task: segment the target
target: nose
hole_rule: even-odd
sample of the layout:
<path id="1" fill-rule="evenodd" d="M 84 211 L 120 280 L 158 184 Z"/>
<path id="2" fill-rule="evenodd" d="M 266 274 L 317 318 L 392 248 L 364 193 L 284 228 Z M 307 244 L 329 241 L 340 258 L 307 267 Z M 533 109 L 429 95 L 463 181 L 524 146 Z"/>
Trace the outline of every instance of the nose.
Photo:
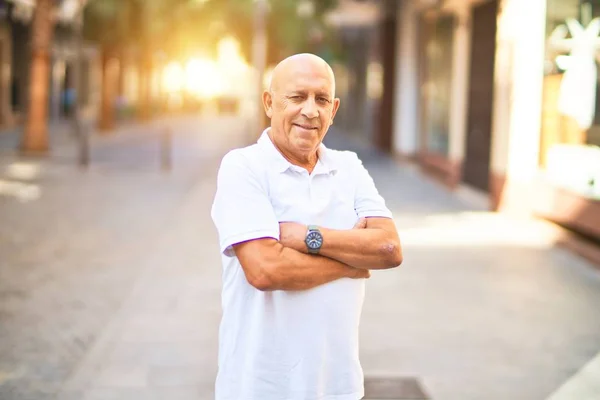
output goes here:
<path id="1" fill-rule="evenodd" d="M 319 116 L 319 113 L 318 108 L 315 101 L 312 97 L 308 97 L 304 103 L 302 109 L 302 114 L 305 118 L 310 119 L 311 119 L 315 118 Z"/>

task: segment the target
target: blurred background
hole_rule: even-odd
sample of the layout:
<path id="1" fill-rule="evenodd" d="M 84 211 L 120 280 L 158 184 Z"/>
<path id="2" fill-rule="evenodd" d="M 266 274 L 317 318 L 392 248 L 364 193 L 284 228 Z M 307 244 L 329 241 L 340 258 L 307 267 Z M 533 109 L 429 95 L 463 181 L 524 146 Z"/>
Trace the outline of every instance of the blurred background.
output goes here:
<path id="1" fill-rule="evenodd" d="M 228 150 L 254 143 L 268 123 L 259 96 L 268 85 L 272 68 L 287 55 L 314 52 L 333 66 L 341 108 L 324 142 L 333 148 L 357 151 L 395 216 L 406 258 L 401 269 L 374 273 L 368 284 L 361 328 L 361 355 L 368 399 L 515 399 L 600 400 L 600 115 L 598 63 L 600 59 L 600 0 L 0 0 L 0 399 L 213 399 L 220 306 L 221 270 L 216 234 L 209 215 L 219 161 Z"/>

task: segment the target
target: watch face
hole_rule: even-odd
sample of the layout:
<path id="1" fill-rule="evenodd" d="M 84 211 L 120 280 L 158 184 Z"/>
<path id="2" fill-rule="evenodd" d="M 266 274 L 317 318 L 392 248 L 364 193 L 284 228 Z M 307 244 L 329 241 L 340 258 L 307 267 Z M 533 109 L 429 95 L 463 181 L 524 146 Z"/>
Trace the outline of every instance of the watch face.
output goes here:
<path id="1" fill-rule="evenodd" d="M 323 240 L 322 239 L 322 235 L 318 232 L 311 232 L 307 235 L 306 240 L 306 242 L 307 246 L 311 249 L 319 249 L 322 245 Z"/>

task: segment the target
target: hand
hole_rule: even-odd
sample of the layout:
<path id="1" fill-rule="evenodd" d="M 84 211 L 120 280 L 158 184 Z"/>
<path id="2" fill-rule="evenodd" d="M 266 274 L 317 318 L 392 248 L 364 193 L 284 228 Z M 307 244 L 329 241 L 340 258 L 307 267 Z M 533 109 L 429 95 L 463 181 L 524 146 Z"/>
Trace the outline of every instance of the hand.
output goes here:
<path id="1" fill-rule="evenodd" d="M 366 218 L 359 218 L 359 219 L 353 227 L 352 229 L 365 229 L 367 225 L 367 221 Z"/>
<path id="2" fill-rule="evenodd" d="M 279 225 L 280 231 L 280 235 L 279 242 L 285 247 L 291 248 L 297 251 L 304 253 L 308 252 L 305 242 L 306 235 L 308 230 L 307 226 L 299 223 L 293 222 L 280 222 Z"/>
<path id="3" fill-rule="evenodd" d="M 367 269 L 355 268 L 354 274 L 351 276 L 350 277 L 350 278 L 355 279 L 369 279 L 371 275 L 370 270 Z"/>

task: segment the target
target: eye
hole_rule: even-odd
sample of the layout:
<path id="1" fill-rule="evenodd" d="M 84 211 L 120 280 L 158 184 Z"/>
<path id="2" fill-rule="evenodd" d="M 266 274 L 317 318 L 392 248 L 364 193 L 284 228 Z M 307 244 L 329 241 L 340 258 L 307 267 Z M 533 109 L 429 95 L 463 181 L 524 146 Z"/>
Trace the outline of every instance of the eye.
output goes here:
<path id="1" fill-rule="evenodd" d="M 321 97 L 317 99 L 319 102 L 323 103 L 327 103 L 330 101 L 327 98 Z"/>

